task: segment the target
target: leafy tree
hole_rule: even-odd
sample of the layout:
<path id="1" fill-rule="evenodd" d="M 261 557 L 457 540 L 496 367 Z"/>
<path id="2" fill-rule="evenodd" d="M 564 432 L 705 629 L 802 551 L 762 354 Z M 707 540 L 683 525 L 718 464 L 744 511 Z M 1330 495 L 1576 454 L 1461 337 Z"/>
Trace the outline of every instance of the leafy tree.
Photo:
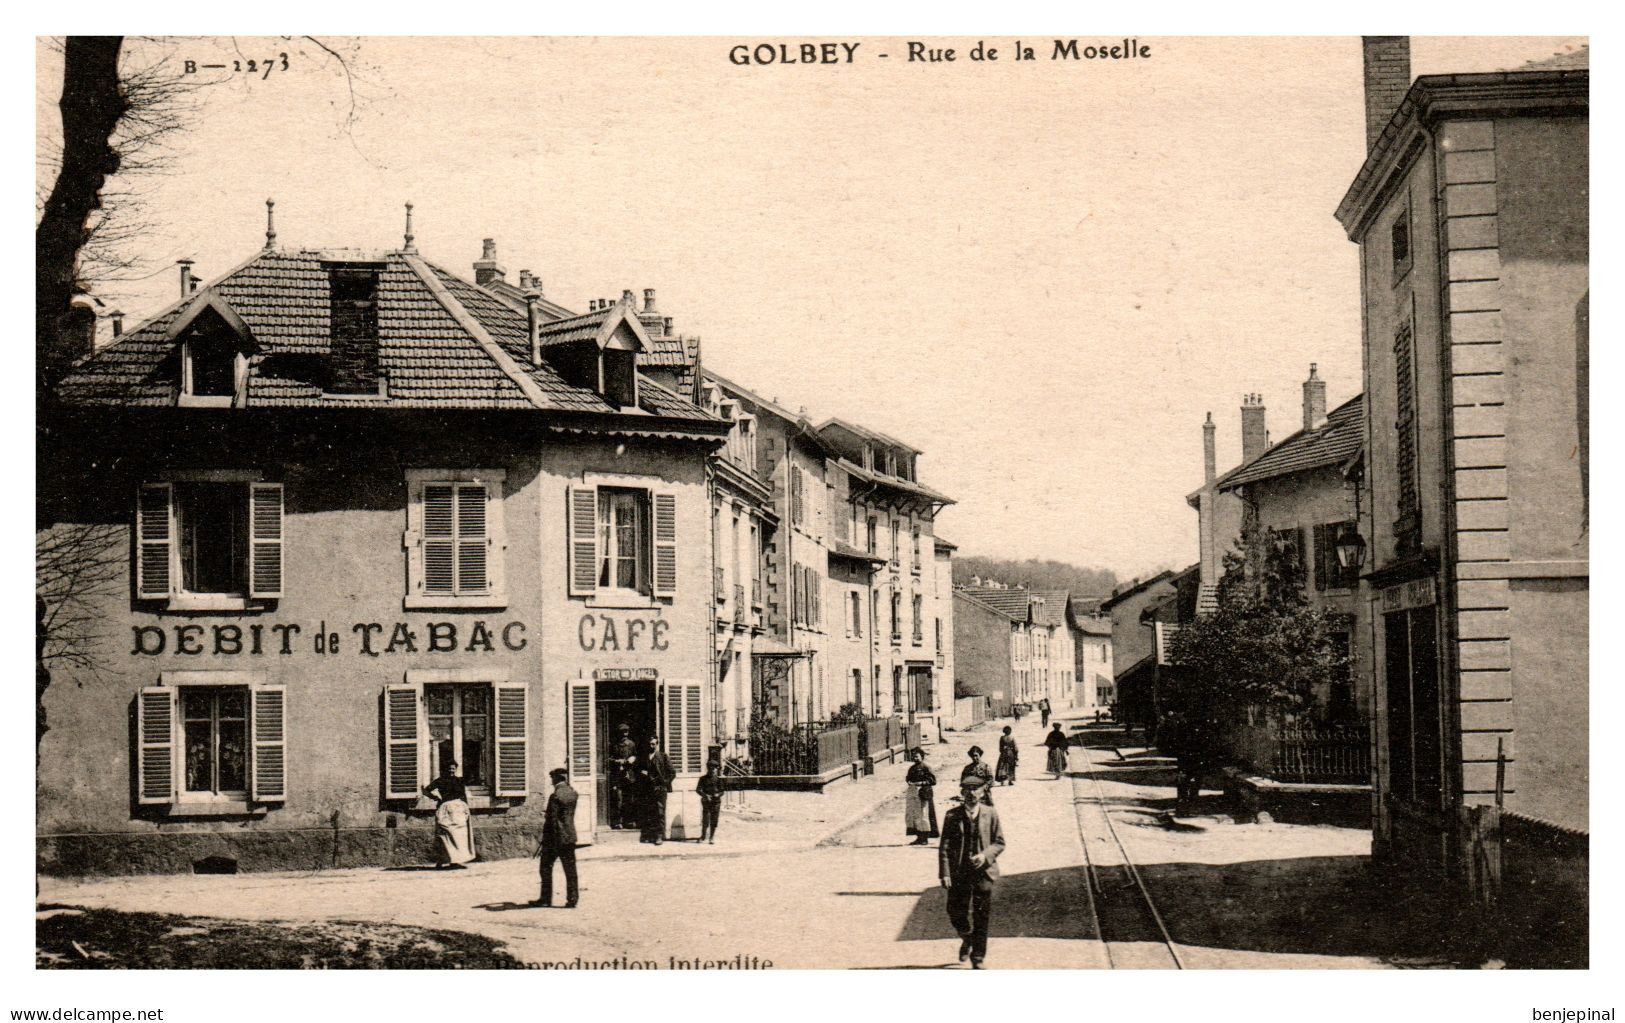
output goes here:
<path id="1" fill-rule="evenodd" d="M 1306 712 L 1313 704 L 1316 687 L 1342 676 L 1348 669 L 1347 647 L 1334 634 L 1347 633 L 1346 615 L 1313 607 L 1303 594 L 1304 569 L 1296 546 L 1251 523 L 1226 558 L 1218 593 L 1218 610 L 1185 625 L 1171 639 L 1170 662 L 1179 669 L 1157 695 L 1162 706 L 1195 721 L 1238 722 L 1259 711 L 1277 719 Z"/>

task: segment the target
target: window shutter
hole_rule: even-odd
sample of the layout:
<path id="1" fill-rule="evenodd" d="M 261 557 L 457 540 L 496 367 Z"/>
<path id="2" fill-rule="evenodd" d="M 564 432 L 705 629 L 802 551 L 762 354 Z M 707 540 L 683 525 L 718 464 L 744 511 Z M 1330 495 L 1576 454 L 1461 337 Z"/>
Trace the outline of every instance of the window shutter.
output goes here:
<path id="1" fill-rule="evenodd" d="M 251 689 L 251 723 L 253 739 L 251 789 L 252 800 L 259 802 L 284 802 L 287 798 L 285 685 L 268 685 Z"/>
<path id="2" fill-rule="evenodd" d="M 1331 581 L 1328 560 L 1330 549 L 1329 536 L 1330 528 L 1325 524 L 1316 524 L 1314 528 L 1315 587 L 1318 592 L 1327 589 Z"/>
<path id="3" fill-rule="evenodd" d="M 171 569 L 174 531 L 172 527 L 172 485 L 167 483 L 143 484 L 138 495 L 137 518 L 137 553 L 136 560 L 137 594 L 142 599 L 167 598 L 171 593 Z"/>
<path id="4" fill-rule="evenodd" d="M 527 686 L 523 683 L 498 683 L 495 687 L 496 719 L 496 795 L 525 797 L 529 794 L 528 775 L 528 739 Z"/>
<path id="5" fill-rule="evenodd" d="M 447 595 L 455 593 L 455 526 L 454 487 L 450 484 L 436 483 L 423 485 L 421 500 L 420 546 L 422 554 L 422 584 L 424 593 Z"/>
<path id="6" fill-rule="evenodd" d="M 283 594 L 283 534 L 284 500 L 283 484 L 275 483 L 250 484 L 250 596 L 257 598 L 280 598 Z"/>
<path id="7" fill-rule="evenodd" d="M 676 495 L 669 493 L 655 493 L 652 498 L 654 523 L 653 532 L 654 594 L 658 596 L 675 596 L 677 592 L 677 550 Z"/>
<path id="8" fill-rule="evenodd" d="M 580 818 L 591 823 L 596 819 L 591 807 L 596 795 L 596 783 L 594 777 L 594 758 L 596 749 L 594 691 L 594 683 L 589 680 L 571 680 L 567 684 L 567 731 L 568 769 L 584 810 Z"/>
<path id="9" fill-rule="evenodd" d="M 422 703 L 420 687 L 413 684 L 390 684 L 384 690 L 385 735 L 386 745 L 384 771 L 385 799 L 416 799 L 420 794 L 423 783 L 421 777 L 422 749 Z"/>
<path id="10" fill-rule="evenodd" d="M 137 739 L 138 799 L 139 804 L 167 804 L 174 801 L 176 786 L 175 756 L 176 708 L 176 689 L 167 687 L 142 687 L 138 697 Z"/>
<path id="11" fill-rule="evenodd" d="M 586 596 L 595 593 L 598 574 L 598 495 L 595 487 L 569 487 L 568 497 L 569 593 L 573 596 Z"/>
<path id="12" fill-rule="evenodd" d="M 703 774 L 705 754 L 703 727 L 704 720 L 701 709 L 702 689 L 700 685 L 695 683 L 689 683 L 682 686 L 684 690 L 685 714 L 684 722 L 686 763 L 687 772 L 694 775 Z"/>
<path id="13" fill-rule="evenodd" d="M 482 484 L 466 484 L 457 486 L 457 573 L 456 588 L 458 593 L 483 593 L 489 589 L 487 565 L 489 543 L 486 514 L 488 498 L 487 487 Z"/>

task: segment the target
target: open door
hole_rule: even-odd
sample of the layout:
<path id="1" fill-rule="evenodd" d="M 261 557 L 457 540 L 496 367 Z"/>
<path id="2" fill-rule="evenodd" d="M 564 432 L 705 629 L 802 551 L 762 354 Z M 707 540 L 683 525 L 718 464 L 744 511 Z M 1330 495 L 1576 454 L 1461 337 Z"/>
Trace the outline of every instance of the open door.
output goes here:
<path id="1" fill-rule="evenodd" d="M 597 785 L 598 765 L 595 761 L 597 748 L 594 682 L 585 678 L 567 682 L 567 736 L 568 766 L 571 785 L 578 794 L 577 822 L 578 840 L 581 844 L 591 844 L 597 820 Z"/>

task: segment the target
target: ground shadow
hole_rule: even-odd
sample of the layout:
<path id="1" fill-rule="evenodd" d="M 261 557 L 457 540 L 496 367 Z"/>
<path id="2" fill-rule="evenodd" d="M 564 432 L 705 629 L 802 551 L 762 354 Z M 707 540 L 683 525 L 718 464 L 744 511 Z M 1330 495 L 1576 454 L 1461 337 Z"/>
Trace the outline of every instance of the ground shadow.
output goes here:
<path id="1" fill-rule="evenodd" d="M 1398 962 L 1451 960 L 1460 954 L 1461 925 L 1442 913 L 1435 895 L 1397 884 L 1371 869 L 1368 856 L 1260 860 L 1229 864 L 1174 863 L 1137 866 L 1175 942 L 1188 946 L 1268 953 L 1358 957 Z M 997 885 L 990 925 L 990 937 L 1093 938 L 1093 921 L 1086 909 L 1086 868 L 1079 866 L 1005 876 Z M 897 936 L 899 941 L 942 940 L 956 937 L 946 915 L 946 892 L 936 888 L 923 891 Z M 1147 914 L 1120 912 L 1107 915 L 1109 941 L 1161 941 Z M 1106 898 L 1124 904 L 1140 897 L 1120 869 L 1100 871 Z"/>
<path id="2" fill-rule="evenodd" d="M 517 910 L 539 910 L 553 907 L 534 906 L 527 902 L 500 901 L 476 905 L 472 908 L 485 910 L 489 912 L 505 912 Z"/>

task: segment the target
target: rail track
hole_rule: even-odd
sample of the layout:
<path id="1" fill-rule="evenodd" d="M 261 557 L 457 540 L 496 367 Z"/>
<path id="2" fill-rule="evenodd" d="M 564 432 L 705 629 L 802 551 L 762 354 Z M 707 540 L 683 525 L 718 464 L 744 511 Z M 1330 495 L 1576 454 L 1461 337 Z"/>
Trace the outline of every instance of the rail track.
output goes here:
<path id="1" fill-rule="evenodd" d="M 1186 966 L 1155 902 L 1114 823 L 1105 794 L 1088 749 L 1079 749 L 1086 766 L 1084 773 L 1072 772 L 1073 804 L 1085 860 L 1089 912 L 1108 968 L 1182 969 Z"/>

